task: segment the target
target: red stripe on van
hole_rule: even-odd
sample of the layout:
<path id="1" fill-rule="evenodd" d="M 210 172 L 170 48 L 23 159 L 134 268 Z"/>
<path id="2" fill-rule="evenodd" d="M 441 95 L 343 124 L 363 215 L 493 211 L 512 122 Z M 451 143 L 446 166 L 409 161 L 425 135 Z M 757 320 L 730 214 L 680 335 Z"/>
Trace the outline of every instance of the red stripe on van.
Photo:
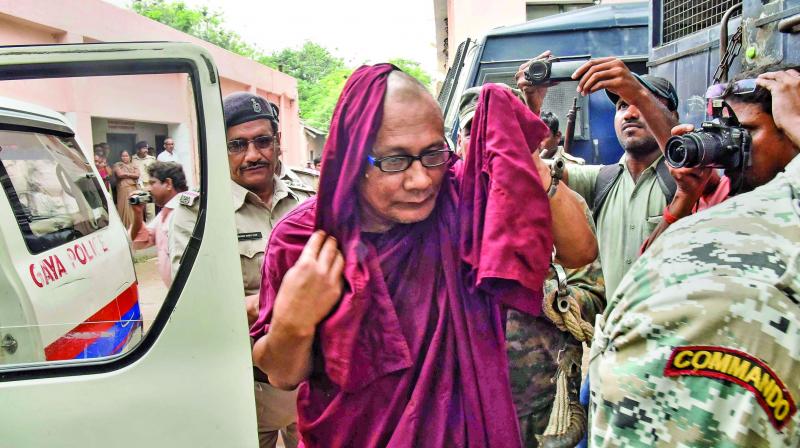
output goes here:
<path id="1" fill-rule="evenodd" d="M 74 328 L 45 348 L 45 356 L 47 361 L 74 359 L 120 320 L 138 301 L 138 284 L 134 282 L 131 286 L 85 321 Z"/>

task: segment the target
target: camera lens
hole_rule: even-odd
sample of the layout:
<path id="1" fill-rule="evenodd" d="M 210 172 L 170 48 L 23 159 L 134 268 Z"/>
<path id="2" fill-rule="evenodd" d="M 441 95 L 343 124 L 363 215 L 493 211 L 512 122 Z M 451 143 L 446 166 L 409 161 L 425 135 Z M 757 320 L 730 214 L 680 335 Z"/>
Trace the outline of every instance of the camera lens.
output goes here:
<path id="1" fill-rule="evenodd" d="M 548 80 L 550 76 L 550 64 L 545 61 L 535 61 L 530 64 L 525 74 L 526 78 L 529 82 L 536 84 Z"/>
<path id="2" fill-rule="evenodd" d="M 674 168 L 690 167 L 694 165 L 698 157 L 698 149 L 696 141 L 691 138 L 691 133 L 684 136 L 673 136 L 667 141 L 665 155 L 667 163 Z"/>

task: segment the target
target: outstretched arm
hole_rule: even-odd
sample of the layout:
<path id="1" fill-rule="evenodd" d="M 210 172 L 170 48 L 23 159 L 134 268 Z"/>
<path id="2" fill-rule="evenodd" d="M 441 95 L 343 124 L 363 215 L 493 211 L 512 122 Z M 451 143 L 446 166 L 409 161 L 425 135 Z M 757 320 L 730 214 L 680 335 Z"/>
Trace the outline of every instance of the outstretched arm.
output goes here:
<path id="1" fill-rule="evenodd" d="M 574 194 L 562 181 L 558 187 L 554 196 L 550 197 L 549 201 L 551 212 L 553 235 L 553 240 L 559 262 L 566 268 L 577 268 L 590 263 L 597 257 L 598 250 L 596 238 L 594 234 L 584 218 L 583 208 Z M 548 84 L 534 85 L 525 79 L 524 74 L 530 64 L 535 61 L 549 58 L 552 53 L 548 50 L 521 65 L 515 76 L 517 86 L 523 93 L 525 97 L 525 103 L 532 112 L 537 115 L 541 115 L 541 106 L 547 93 Z M 552 180 L 550 173 L 550 168 L 541 158 L 539 149 L 533 153 L 533 159 L 544 188 L 548 190 Z"/>
<path id="2" fill-rule="evenodd" d="M 577 90 L 584 96 L 605 89 L 616 93 L 625 104 L 633 105 L 639 110 L 642 118 L 650 131 L 654 135 L 663 153 L 667 141 L 671 136 L 670 131 L 677 123 L 677 118 L 658 98 L 636 79 L 623 61 L 613 57 L 608 57 L 590 60 L 576 70 L 572 77 L 580 80 Z"/>
<path id="3" fill-rule="evenodd" d="M 591 263 L 598 256 L 598 247 L 596 237 L 585 217 L 584 206 L 574 192 L 565 183 L 559 182 L 555 195 L 549 198 L 551 213 L 553 239 L 559 263 L 568 268 L 577 268 Z M 550 167 L 543 162 L 537 149 L 532 156 L 544 188 L 547 190 L 553 181 L 550 172 Z"/>

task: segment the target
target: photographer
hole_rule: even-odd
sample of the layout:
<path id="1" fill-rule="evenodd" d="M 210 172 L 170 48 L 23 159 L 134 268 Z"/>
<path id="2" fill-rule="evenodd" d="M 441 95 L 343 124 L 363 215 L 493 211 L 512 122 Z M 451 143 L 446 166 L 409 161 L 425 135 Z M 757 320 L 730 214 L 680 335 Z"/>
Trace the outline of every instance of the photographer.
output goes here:
<path id="1" fill-rule="evenodd" d="M 646 78 L 633 75 L 618 58 L 600 58 L 588 62 L 574 73 L 575 78 L 580 77 L 578 91 L 585 95 L 605 88 L 613 101 L 635 106 L 641 121 L 656 140 L 663 153 L 670 136 L 670 125 L 675 124 L 658 104 L 648 100 L 641 90 L 636 90 L 631 81 L 634 77 L 644 85 Z M 677 220 L 690 214 L 715 205 L 727 197 L 730 189 L 729 179 L 720 176 L 712 169 L 707 167 L 687 168 L 674 168 L 667 164 L 663 164 L 674 181 L 675 188 L 674 194 L 662 212 L 662 217 L 653 231 L 642 244 L 639 250 L 640 254 L 665 230 Z M 692 131 L 691 125 L 679 125 L 672 129 L 672 136 Z"/>
<path id="2" fill-rule="evenodd" d="M 566 164 L 561 178 L 572 189 L 584 198 L 592 210 L 596 222 L 599 247 L 607 295 L 611 296 L 623 275 L 638 256 L 640 247 L 661 219 L 662 210 L 670 202 L 675 190 L 675 184 L 666 167 L 658 142 L 668 140 L 670 130 L 677 122 L 677 95 L 673 86 L 665 79 L 651 76 L 637 77 L 619 59 L 602 58 L 589 61 L 578 68 L 572 77 L 580 80 L 577 94 L 585 95 L 604 89 L 616 107 L 614 126 L 619 141 L 625 153 L 617 164 L 603 166 Z M 550 83 L 532 83 L 525 78 L 525 72 L 532 63 L 552 58 L 551 52 L 547 51 L 521 65 L 516 75 L 517 85 L 524 93 L 529 108 L 536 113 L 540 110 Z"/>
<path id="3" fill-rule="evenodd" d="M 134 219 L 130 232 L 134 250 L 139 250 L 155 245 L 158 250 L 157 266 L 165 285 L 170 286 L 172 278 L 169 251 L 169 218 L 173 210 L 178 204 L 179 194 L 187 190 L 187 182 L 181 165 L 174 162 L 153 162 L 147 169 L 148 176 L 149 192 L 138 191 L 130 196 L 129 202 L 134 212 Z M 144 212 L 146 204 L 153 202 L 162 209 L 149 224 L 144 225 Z"/>
<path id="4" fill-rule="evenodd" d="M 678 222 L 667 230 L 628 272 L 596 326 L 590 366 L 592 381 L 591 443 L 600 446 L 630 445 L 631 441 L 644 445 L 791 446 L 800 446 L 800 417 L 798 413 L 800 354 L 797 349 L 800 320 L 800 202 L 800 71 L 769 66 L 743 73 L 727 84 L 711 86 L 708 96 L 725 102 L 739 121 L 738 129 L 747 130 L 751 138 L 750 163 L 743 163 L 744 169 L 727 171 L 734 192 L 747 192 Z M 688 131 L 682 127 L 676 133 Z"/>

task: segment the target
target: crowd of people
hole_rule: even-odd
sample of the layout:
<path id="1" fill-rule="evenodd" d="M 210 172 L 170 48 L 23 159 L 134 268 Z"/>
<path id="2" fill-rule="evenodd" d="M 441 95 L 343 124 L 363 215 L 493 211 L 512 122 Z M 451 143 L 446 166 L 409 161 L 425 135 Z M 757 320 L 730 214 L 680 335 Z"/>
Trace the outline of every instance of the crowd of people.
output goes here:
<path id="1" fill-rule="evenodd" d="M 559 117 L 541 109 L 549 84 L 532 84 L 522 75 L 532 61 L 552 56 L 547 51 L 519 67 L 515 89 L 494 83 L 466 90 L 460 103 L 457 148 L 449 148 L 440 107 L 422 84 L 389 63 L 360 67 L 348 80 L 336 106 L 322 158 L 317 192 L 281 163 L 278 107 L 258 95 L 240 91 L 223 99 L 232 196 L 252 349 L 259 446 L 274 447 L 280 433 L 286 447 L 575 446 L 584 437 L 589 446 L 797 446 L 800 442 L 797 375 L 800 369 L 800 73 L 794 67 L 768 66 L 740 74 L 728 83 L 710 86 L 708 98 L 725 103 L 752 140 L 738 169 L 723 172 L 708 165 L 676 169 L 665 162 L 664 152 L 670 137 L 694 131 L 680 122 L 676 89 L 666 78 L 634 74 L 618 58 L 591 59 L 574 73 L 581 96 L 604 90 L 616 109 L 613 125 L 624 154 L 617 164 L 592 166 L 563 147 Z M 137 247 L 157 245 L 161 275 L 169 285 L 192 234 L 199 207 L 199 193 L 188 190 L 180 164 L 147 155 L 144 145 L 109 169 L 101 155 L 94 158 L 105 181 L 113 172 L 118 209 Z M 145 206 L 130 206 L 127 199 L 143 175 L 160 213 L 145 225 Z M 583 346 L 590 347 L 588 377 L 582 375 Z"/>

